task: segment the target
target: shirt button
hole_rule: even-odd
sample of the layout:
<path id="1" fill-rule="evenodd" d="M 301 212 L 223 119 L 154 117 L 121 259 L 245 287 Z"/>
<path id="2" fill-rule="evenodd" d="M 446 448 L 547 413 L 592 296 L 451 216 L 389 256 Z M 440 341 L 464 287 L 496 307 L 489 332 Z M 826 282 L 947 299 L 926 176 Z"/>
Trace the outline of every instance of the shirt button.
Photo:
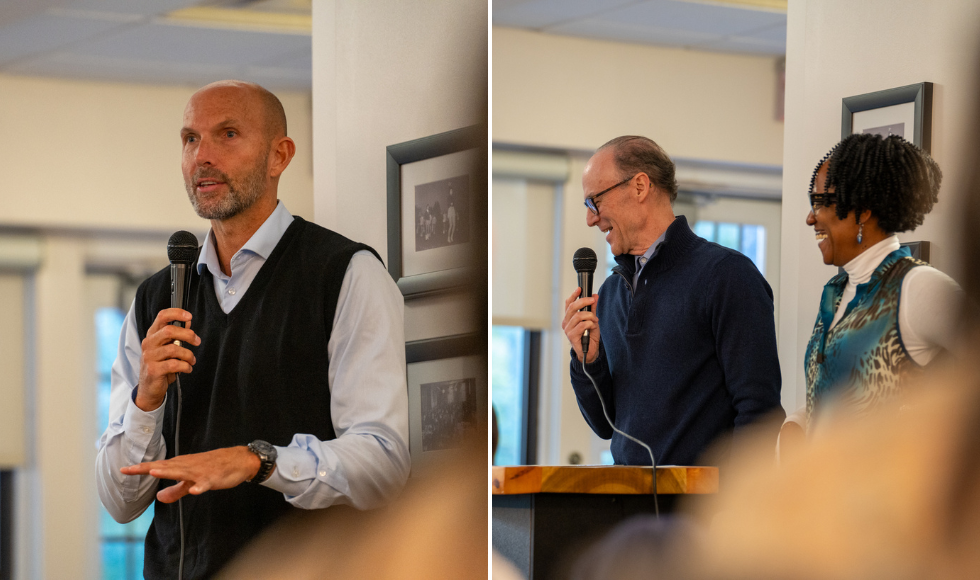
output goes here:
<path id="1" fill-rule="evenodd" d="M 322 470 L 318 472 L 321 477 L 325 477 L 326 476 L 326 472 L 325 470 Z"/>
<path id="2" fill-rule="evenodd" d="M 234 288 L 229 288 L 228 290 L 228 294 L 233 296 L 234 295 L 236 294 L 236 289 Z"/>
<path id="3" fill-rule="evenodd" d="M 147 434 L 151 432 L 151 428 L 147 426 L 143 426 L 141 429 L 143 433 Z"/>
<path id="4" fill-rule="evenodd" d="M 298 468 L 294 468 L 292 471 L 292 476 L 295 477 L 299 477 L 299 472 Z"/>

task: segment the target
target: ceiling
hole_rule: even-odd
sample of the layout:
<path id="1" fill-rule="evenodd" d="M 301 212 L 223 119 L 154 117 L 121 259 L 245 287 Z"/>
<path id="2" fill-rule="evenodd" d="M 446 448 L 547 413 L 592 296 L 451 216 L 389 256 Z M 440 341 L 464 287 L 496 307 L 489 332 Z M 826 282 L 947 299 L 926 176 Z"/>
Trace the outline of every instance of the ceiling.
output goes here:
<path id="1" fill-rule="evenodd" d="M 7 74 L 162 84 L 181 84 L 197 86 L 219 79 L 234 78 L 252 81 L 271 88 L 301 90 L 310 90 L 312 71 L 311 42 L 311 0 L 73 0 L 0 0 L 0 74 Z"/>
<path id="2" fill-rule="evenodd" d="M 708 51 L 780 56 L 785 54 L 786 38 L 786 0 L 602 0 L 493 0 L 492 19 L 495 26 L 520 28 L 555 34 L 613 41 L 685 48 Z"/>

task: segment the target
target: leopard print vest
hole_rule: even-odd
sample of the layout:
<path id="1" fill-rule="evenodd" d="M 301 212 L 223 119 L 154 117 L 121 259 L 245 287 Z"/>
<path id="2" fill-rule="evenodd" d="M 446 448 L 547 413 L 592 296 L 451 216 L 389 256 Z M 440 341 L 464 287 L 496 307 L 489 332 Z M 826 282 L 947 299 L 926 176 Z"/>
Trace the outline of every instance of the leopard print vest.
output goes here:
<path id="1" fill-rule="evenodd" d="M 898 320 L 901 287 L 905 275 L 913 268 L 927 263 L 911 258 L 908 248 L 900 248 L 887 256 L 876 269 L 868 282 L 857 286 L 856 293 L 838 324 L 827 331 L 833 320 L 849 277 L 845 272 L 832 278 L 824 288 L 820 309 L 805 355 L 805 371 L 807 387 L 807 422 L 826 399 L 832 397 L 852 413 L 861 414 L 871 410 L 884 400 L 896 394 L 911 375 L 919 374 L 921 368 L 909 355 L 902 341 Z"/>

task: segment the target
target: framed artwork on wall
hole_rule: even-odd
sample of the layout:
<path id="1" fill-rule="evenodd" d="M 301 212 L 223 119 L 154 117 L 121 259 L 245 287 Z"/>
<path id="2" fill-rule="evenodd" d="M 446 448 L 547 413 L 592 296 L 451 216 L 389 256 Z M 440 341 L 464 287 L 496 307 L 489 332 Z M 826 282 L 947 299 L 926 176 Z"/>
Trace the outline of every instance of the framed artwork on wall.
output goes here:
<path id="1" fill-rule="evenodd" d="M 930 153 L 933 83 L 925 82 L 844 98 L 842 105 L 841 139 L 855 133 L 875 133 L 883 136 L 898 135 L 925 151 Z"/>
<path id="2" fill-rule="evenodd" d="M 409 443 L 413 469 L 423 468 L 462 445 L 465 438 L 475 430 L 486 429 L 488 386 L 486 358 L 478 355 L 479 342 L 476 334 L 465 334 L 406 343 L 406 354 L 409 400 Z"/>
<path id="3" fill-rule="evenodd" d="M 474 221 L 479 214 L 476 204 L 486 196 L 475 188 L 486 187 L 480 168 L 486 165 L 486 129 L 482 126 L 471 126 L 387 147 L 388 269 L 405 297 L 422 295 L 464 285 L 472 279 L 469 263 L 472 258 L 476 231 L 481 230 Z"/>

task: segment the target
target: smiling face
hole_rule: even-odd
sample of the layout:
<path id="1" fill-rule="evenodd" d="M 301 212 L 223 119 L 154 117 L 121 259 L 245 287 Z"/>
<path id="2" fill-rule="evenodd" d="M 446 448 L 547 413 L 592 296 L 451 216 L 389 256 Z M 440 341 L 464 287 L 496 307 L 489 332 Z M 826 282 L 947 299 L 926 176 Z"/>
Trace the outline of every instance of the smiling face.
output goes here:
<path id="1" fill-rule="evenodd" d="M 586 218 L 588 227 L 597 227 L 606 234 L 605 238 L 615 256 L 632 253 L 642 254 L 649 245 L 641 248 L 637 238 L 640 229 L 638 219 L 640 214 L 631 194 L 632 181 L 629 181 L 605 193 L 595 201 L 599 211 L 598 215 L 587 209 Z M 615 185 L 623 180 L 614 160 L 612 148 L 599 150 L 589 161 L 583 175 L 583 189 L 586 198 Z"/>
<path id="2" fill-rule="evenodd" d="M 262 105 L 255 91 L 246 86 L 236 85 L 207 86 L 193 95 L 186 107 L 181 135 L 183 144 L 182 169 L 188 196 L 195 210 L 203 219 L 225 220 L 240 214 L 252 206 L 268 191 L 275 195 L 270 172 L 270 152 L 271 142 Z"/>
<path id="3" fill-rule="evenodd" d="M 858 231 L 858 225 L 855 220 L 853 211 L 842 219 L 836 215 L 836 205 L 830 205 L 811 210 L 807 216 L 806 223 L 815 229 L 815 235 L 824 263 L 840 267 L 847 263 L 861 252 L 856 240 Z M 824 193 L 829 163 L 825 162 L 819 169 L 816 176 L 813 193 Z M 835 193 L 836 189 L 832 186 L 827 193 Z"/>

